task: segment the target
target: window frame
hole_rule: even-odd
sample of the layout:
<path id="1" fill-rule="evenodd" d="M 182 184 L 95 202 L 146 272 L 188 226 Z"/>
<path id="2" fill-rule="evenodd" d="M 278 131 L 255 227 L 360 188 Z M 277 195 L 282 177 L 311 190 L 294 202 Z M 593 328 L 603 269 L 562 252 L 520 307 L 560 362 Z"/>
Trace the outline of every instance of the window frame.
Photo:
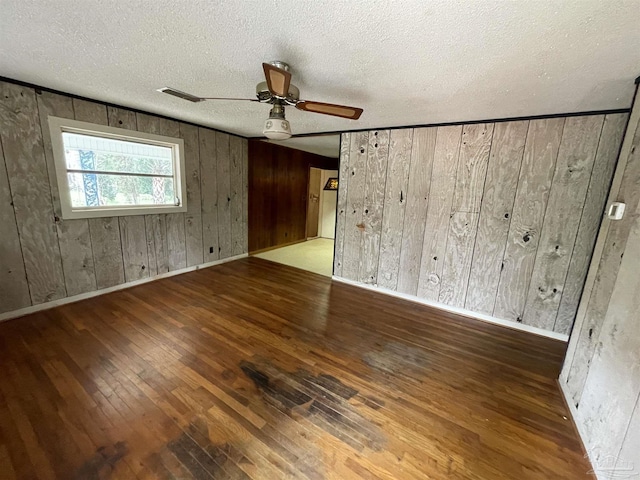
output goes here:
<path id="1" fill-rule="evenodd" d="M 77 219 L 152 214 L 178 213 L 187 211 L 186 182 L 183 139 L 118 128 L 52 116 L 48 116 L 48 121 L 61 209 L 63 219 Z M 62 134 L 66 132 L 88 135 L 109 139 L 113 139 L 156 146 L 169 147 L 172 151 L 175 195 L 179 200 L 179 205 L 150 205 L 73 207 L 71 199 L 68 177 L 68 172 L 64 144 Z"/>

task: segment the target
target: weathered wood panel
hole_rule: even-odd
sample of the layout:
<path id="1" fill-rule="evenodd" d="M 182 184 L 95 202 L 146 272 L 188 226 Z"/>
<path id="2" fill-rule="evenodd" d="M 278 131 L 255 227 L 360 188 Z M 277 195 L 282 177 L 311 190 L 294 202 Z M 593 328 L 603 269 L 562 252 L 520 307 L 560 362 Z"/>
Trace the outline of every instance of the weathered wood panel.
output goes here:
<path id="1" fill-rule="evenodd" d="M 31 305 L 29 290 L 16 222 L 7 173 L 4 161 L 4 157 L 0 142 L 0 225 L 2 225 L 2 235 L 0 235 L 0 313 L 14 310 Z"/>
<path id="2" fill-rule="evenodd" d="M 155 215 L 145 215 L 145 225 L 147 245 L 148 261 L 148 267 L 151 276 L 169 272 L 169 258 L 166 223 L 166 215 L 153 214 Z"/>
<path id="3" fill-rule="evenodd" d="M 122 246 L 124 273 L 126 282 L 138 280 L 149 277 L 149 270 L 147 267 L 148 259 L 145 222 L 145 217 L 141 215 L 125 216 L 118 217 Z"/>
<path id="4" fill-rule="evenodd" d="M 426 217 L 417 295 L 428 300 L 437 301 L 439 297 L 444 259 L 454 191 L 462 132 L 462 126 L 451 126 L 447 127 L 438 127 L 436 141 L 432 171 L 432 178 Z"/>
<path id="5" fill-rule="evenodd" d="M 248 253 L 248 227 L 249 226 L 248 215 L 249 208 L 248 193 L 249 189 L 248 184 L 249 176 L 248 153 L 248 141 L 244 139 L 241 141 L 242 145 L 242 216 L 243 220 L 242 222 L 243 226 L 242 233 L 242 253 Z"/>
<path id="6" fill-rule="evenodd" d="M 617 471 L 626 471 L 623 469 L 628 469 L 629 465 L 640 465 L 640 395 L 637 400 L 635 409 L 627 428 L 627 433 L 622 445 L 615 467 Z"/>
<path id="7" fill-rule="evenodd" d="M 230 196 L 231 200 L 230 204 L 231 224 L 231 240 L 232 244 L 231 251 L 232 255 L 239 255 L 243 253 L 243 230 L 247 228 L 243 221 L 243 144 L 244 140 L 236 136 L 230 136 L 229 142 L 230 162 Z"/>
<path id="8" fill-rule="evenodd" d="M 448 230 L 447 243 L 443 265 L 441 286 L 438 301 L 451 306 L 464 307 L 471 264 L 479 214 L 466 212 L 456 212 L 452 214 Z"/>
<path id="9" fill-rule="evenodd" d="M 217 188 L 218 200 L 218 234 L 220 258 L 226 258 L 232 256 L 231 203 L 230 166 L 230 136 L 216 131 Z"/>
<path id="10" fill-rule="evenodd" d="M 96 287 L 100 289 L 120 284 L 125 282 L 122 247 L 118 218 L 97 218 L 88 220 L 93 256 L 96 279 Z M 73 105 L 76 120 L 102 125 L 109 125 L 107 108 L 101 104 L 73 98 Z"/>
<path id="11" fill-rule="evenodd" d="M 625 129 L 628 114 L 613 114 L 605 117 L 601 135 L 579 226 L 556 320 L 554 330 L 561 333 L 569 333 L 573 325 L 599 228 L 603 214 L 608 193 Z"/>
<path id="12" fill-rule="evenodd" d="M 463 129 L 456 180 L 456 184 L 452 208 L 452 212 L 466 212 L 479 213 L 481 204 L 492 139 L 494 124 L 477 124 L 465 125 Z"/>
<path id="13" fill-rule="evenodd" d="M 201 191 L 201 201 L 204 256 L 204 262 L 210 262 L 220 259 L 218 233 L 218 204 L 216 138 L 215 132 L 211 130 L 199 127 Z"/>
<path id="14" fill-rule="evenodd" d="M 107 106 L 107 112 L 108 122 L 109 126 L 131 130 L 137 130 L 137 120 L 136 113 L 130 110 L 111 106 Z"/>
<path id="15" fill-rule="evenodd" d="M 540 239 L 523 317 L 523 323 L 547 330 L 553 330 L 563 288 L 566 278 L 592 170 L 604 118 L 603 116 L 567 117 L 565 124 Z"/>
<path id="16" fill-rule="evenodd" d="M 389 155 L 385 191 L 385 200 L 383 213 L 378 272 L 378 283 L 381 287 L 393 290 L 397 288 L 401 246 L 409 176 L 413 135 L 413 129 L 391 130 L 389 145 Z"/>
<path id="17" fill-rule="evenodd" d="M 608 230 L 594 282 L 589 294 L 583 301 L 586 305 L 583 316 L 576 320 L 580 322 L 573 334 L 577 340 L 573 342 L 568 353 L 574 355 L 567 360 L 571 366 L 567 374 L 567 389 L 572 395 L 575 403 L 579 404 L 591 361 L 599 341 L 601 328 L 607 311 L 634 218 L 627 213 L 623 219 L 618 221 L 605 220 Z M 629 141 L 628 155 L 626 159 L 620 158 L 619 162 L 627 161 L 623 170 L 619 190 L 614 200 L 626 203 L 627 212 L 635 211 L 640 201 L 640 121 L 635 126 L 635 131 Z M 632 135 L 629 129 L 625 135 Z"/>
<path id="18" fill-rule="evenodd" d="M 48 116 L 75 119 L 72 98 L 48 92 L 42 92 L 37 98 L 46 162 L 47 160 L 48 175 L 54 213 L 56 220 L 56 229 L 61 256 L 67 294 L 71 296 L 95 290 L 97 289 L 93 254 L 88 222 L 86 219 L 63 219 L 62 214 L 50 133 L 48 122 Z"/>
<path id="19" fill-rule="evenodd" d="M 100 289 L 125 283 L 123 257 L 119 225 L 117 217 L 90 219 L 88 221 L 94 259 L 97 288 Z"/>
<path id="20" fill-rule="evenodd" d="M 621 449 L 640 395 L 640 276 L 637 269 L 640 264 L 640 204 L 635 209 L 627 213 L 629 223 L 633 224 L 624 251 L 623 259 L 617 274 L 604 321 L 598 336 L 598 346 L 594 352 L 578 410 L 578 418 L 584 427 L 586 443 L 589 447 L 595 463 L 599 464 L 610 457 L 616 458 Z"/>
<path id="21" fill-rule="evenodd" d="M 362 232 L 362 239 L 358 280 L 364 283 L 371 284 L 377 283 L 381 233 L 385 195 L 386 174 L 389 151 L 389 144 L 390 132 L 385 130 L 371 132 L 368 139 L 364 188 L 364 200 L 362 214 L 362 224 L 364 228 Z M 359 188 L 356 182 L 353 188 Z"/>
<path id="22" fill-rule="evenodd" d="M 198 127 L 181 122 L 180 127 L 180 135 L 184 142 L 187 206 L 188 210 L 185 217 L 186 266 L 191 266 L 203 263 L 202 215 L 201 217 L 202 207 L 200 173 L 199 136 Z"/>
<path id="23" fill-rule="evenodd" d="M 344 241 L 346 226 L 346 217 L 347 189 L 349 177 L 350 153 L 351 137 L 352 133 L 341 133 L 339 176 L 337 204 L 336 217 L 336 229 L 334 245 L 334 264 L 333 275 L 340 277 L 344 276 L 342 270 Z"/>
<path id="24" fill-rule="evenodd" d="M 433 163 L 437 134 L 437 127 L 414 129 L 408 189 L 400 257 L 397 291 L 413 295 L 417 293 L 427 213 Z"/>
<path id="25" fill-rule="evenodd" d="M 3 82 L 0 85 L 0 135 L 16 220 L 32 304 L 37 304 L 65 297 L 66 293 L 61 257 L 57 236 L 46 162 L 35 93 L 33 89 Z"/>
<path id="26" fill-rule="evenodd" d="M 530 121 L 514 206 L 503 263 L 503 268 L 500 275 L 494 311 L 494 317 L 521 322 L 542 226 L 564 124 L 565 118 L 550 119 Z"/>
<path id="27" fill-rule="evenodd" d="M 497 288 L 509 229 L 528 127 L 528 121 L 497 123 L 495 126 L 478 224 L 478 228 L 471 270 L 465 303 L 465 308 L 472 311 L 491 315 L 493 312 Z"/>
<path id="28" fill-rule="evenodd" d="M 166 214 L 167 245 L 168 259 L 168 267 L 170 271 L 181 269 L 186 267 L 186 251 L 185 228 L 185 223 L 184 214 L 180 213 Z"/>
<path id="29" fill-rule="evenodd" d="M 359 266 L 362 243 L 362 232 L 365 227 L 362 222 L 362 217 L 366 176 L 366 164 L 368 144 L 368 132 L 360 132 L 351 134 L 351 142 L 349 158 L 348 182 L 347 191 L 343 253 L 342 276 L 351 279 L 357 279 L 359 274 Z"/>

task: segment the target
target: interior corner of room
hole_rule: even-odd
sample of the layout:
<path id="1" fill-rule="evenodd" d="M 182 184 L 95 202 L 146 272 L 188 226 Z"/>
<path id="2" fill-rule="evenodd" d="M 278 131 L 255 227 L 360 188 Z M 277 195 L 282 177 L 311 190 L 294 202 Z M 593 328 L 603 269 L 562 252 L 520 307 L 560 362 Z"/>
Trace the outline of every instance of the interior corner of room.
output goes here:
<path id="1" fill-rule="evenodd" d="M 637 0 L 611 7 L 595 0 L 558 2 L 552 10 L 538 3 L 485 0 L 464 6 L 406 0 L 365 4 L 305 5 L 286 0 L 279 7 L 239 2 L 129 5 L 126 17 L 120 5 L 5 1 L 3 5 L 0 106 L 0 477 L 10 479 L 275 479 L 279 478 L 536 480 L 640 477 L 640 62 Z"/>

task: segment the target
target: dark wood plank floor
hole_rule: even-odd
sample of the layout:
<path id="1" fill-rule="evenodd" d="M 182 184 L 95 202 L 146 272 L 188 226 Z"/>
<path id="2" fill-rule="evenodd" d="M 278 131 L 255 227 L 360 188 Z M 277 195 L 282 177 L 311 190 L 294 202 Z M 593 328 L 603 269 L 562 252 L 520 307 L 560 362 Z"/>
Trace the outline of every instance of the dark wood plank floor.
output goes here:
<path id="1" fill-rule="evenodd" d="M 0 478 L 56 479 L 332 479 L 585 479 L 589 470 L 555 382 L 565 349 L 563 343 L 463 318 L 334 282 L 327 278 L 254 258 L 250 258 L 159 281 L 0 324 Z"/>

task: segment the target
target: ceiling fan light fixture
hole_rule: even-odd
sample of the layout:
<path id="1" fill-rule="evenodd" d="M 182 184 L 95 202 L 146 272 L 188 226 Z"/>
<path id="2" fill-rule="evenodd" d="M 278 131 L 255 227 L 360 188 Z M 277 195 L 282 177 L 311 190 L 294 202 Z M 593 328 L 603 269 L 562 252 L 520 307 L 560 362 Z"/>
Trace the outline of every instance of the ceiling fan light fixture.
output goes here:
<path id="1" fill-rule="evenodd" d="M 263 133 L 267 138 L 277 140 L 285 140 L 291 137 L 292 135 L 289 121 L 283 118 L 268 118 L 265 122 L 264 126 Z"/>

